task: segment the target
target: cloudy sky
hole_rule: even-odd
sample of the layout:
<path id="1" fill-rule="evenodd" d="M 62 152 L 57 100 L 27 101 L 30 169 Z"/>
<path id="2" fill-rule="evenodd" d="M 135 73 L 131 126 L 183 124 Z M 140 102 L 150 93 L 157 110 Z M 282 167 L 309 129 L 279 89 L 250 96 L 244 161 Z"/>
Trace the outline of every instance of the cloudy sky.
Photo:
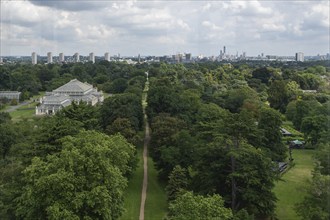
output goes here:
<path id="1" fill-rule="evenodd" d="M 111 55 L 119 53 L 123 56 L 132 55 L 166 55 L 189 52 L 193 55 L 218 55 L 220 50 L 225 44 L 228 53 L 233 54 L 245 52 L 249 55 L 267 54 L 280 55 L 292 55 L 296 52 L 303 52 L 307 55 L 325 54 L 329 52 L 329 0 L 298 1 L 294 0 L 232 1 L 158 1 L 147 0 L 141 1 L 122 1 L 62 0 L 16 1 L 1 0 L 1 35 L 0 55 L 29 55 L 34 51 L 41 55 L 46 55 L 50 50 L 55 55 L 62 52 L 66 55 L 71 55 L 78 51 L 81 55 L 87 55 L 90 51 L 100 56 L 109 51 Z"/>

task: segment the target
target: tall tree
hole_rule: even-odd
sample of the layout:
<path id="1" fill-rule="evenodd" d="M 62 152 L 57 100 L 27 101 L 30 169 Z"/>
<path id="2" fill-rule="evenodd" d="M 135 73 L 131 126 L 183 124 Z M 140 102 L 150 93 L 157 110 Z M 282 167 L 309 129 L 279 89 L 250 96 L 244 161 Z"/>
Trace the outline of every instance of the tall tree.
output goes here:
<path id="1" fill-rule="evenodd" d="M 48 156 L 46 162 L 39 158 L 34 158 L 31 165 L 24 171 L 24 178 L 25 184 L 22 195 L 18 198 L 16 213 L 18 217 L 28 219 L 118 219 L 123 210 L 123 195 L 127 182 L 126 178 L 123 175 L 127 173 L 131 169 L 128 164 L 133 155 L 134 148 L 122 139 L 122 137 L 111 137 L 95 132 L 82 132 L 75 137 L 68 136 L 63 141 L 63 150 L 57 155 Z"/>
<path id="2" fill-rule="evenodd" d="M 328 220 L 330 217 L 330 175 L 321 175 L 318 173 L 314 173 L 312 181 L 308 183 L 307 187 L 305 189 L 307 193 L 302 202 L 296 204 L 295 209 L 298 215 L 307 220 Z"/>
<path id="3" fill-rule="evenodd" d="M 270 104 L 271 107 L 276 109 L 283 113 L 284 113 L 290 97 L 287 86 L 285 81 L 281 80 L 282 81 L 276 80 L 271 83 L 271 84 L 268 91 L 268 100 Z"/>
<path id="4" fill-rule="evenodd" d="M 224 207 L 224 202 L 220 195 L 214 194 L 216 195 L 204 197 L 199 195 L 195 195 L 191 192 L 188 192 L 180 196 L 170 204 L 169 209 L 169 220 L 197 220 L 214 219 L 218 219 L 227 220 L 232 219 L 233 216 L 231 210 Z"/>
<path id="5" fill-rule="evenodd" d="M 282 141 L 282 135 L 280 131 L 281 125 L 282 125 L 281 114 L 277 111 L 271 108 L 262 108 L 260 112 L 260 115 L 258 124 L 258 128 L 264 133 L 262 143 L 262 147 L 267 150 L 272 160 L 277 161 L 283 161 L 286 157 L 287 148 L 285 146 Z"/>
<path id="6" fill-rule="evenodd" d="M 181 167 L 182 166 L 178 165 L 176 166 L 175 166 L 169 176 L 168 184 L 166 187 L 167 194 L 169 202 L 170 201 L 171 201 L 178 197 L 178 195 L 182 194 L 183 193 L 187 190 L 188 182 L 188 173 L 186 169 Z"/>

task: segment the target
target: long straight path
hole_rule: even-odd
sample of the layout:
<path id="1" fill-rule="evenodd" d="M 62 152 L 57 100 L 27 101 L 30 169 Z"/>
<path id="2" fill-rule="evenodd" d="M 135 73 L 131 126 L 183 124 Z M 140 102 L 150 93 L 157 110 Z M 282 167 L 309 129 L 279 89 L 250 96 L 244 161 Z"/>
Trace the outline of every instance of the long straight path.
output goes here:
<path id="1" fill-rule="evenodd" d="M 147 195 L 148 177 L 148 162 L 147 164 L 148 158 L 148 147 L 150 139 L 150 129 L 147 117 L 146 111 L 147 101 L 146 103 L 149 83 L 147 77 L 147 81 L 144 90 L 142 100 L 144 118 L 145 126 L 145 134 L 143 150 L 143 172 L 144 170 L 142 189 L 141 194 L 141 198 L 140 211 L 139 220 L 144 220 L 145 206 L 146 199 Z"/>

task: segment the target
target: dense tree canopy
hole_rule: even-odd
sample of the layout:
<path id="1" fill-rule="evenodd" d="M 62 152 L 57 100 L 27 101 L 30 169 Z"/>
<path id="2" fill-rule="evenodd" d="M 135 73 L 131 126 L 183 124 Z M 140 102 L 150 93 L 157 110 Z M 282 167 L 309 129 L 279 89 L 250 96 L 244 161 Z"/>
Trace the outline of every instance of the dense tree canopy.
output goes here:
<path id="1" fill-rule="evenodd" d="M 193 220 L 216 219 L 220 219 L 227 220 L 232 219 L 233 216 L 231 210 L 224 207 L 224 202 L 220 196 L 216 195 L 204 197 L 199 195 L 194 195 L 190 192 L 187 192 L 179 197 L 170 204 L 169 209 L 169 219 L 174 220 Z"/>
<path id="2" fill-rule="evenodd" d="M 18 199 L 17 209 L 16 214 L 22 218 L 35 219 L 67 219 L 117 219 L 120 215 L 122 211 L 123 201 L 123 192 L 127 182 L 123 175 L 130 171 L 129 162 L 133 157 L 134 153 L 134 148 L 127 143 L 119 136 L 110 137 L 94 132 L 81 132 L 77 136 L 73 137 L 68 136 L 62 140 L 63 148 L 59 154 L 48 156 L 45 162 L 39 158 L 34 158 L 31 165 L 24 172 L 24 176 L 25 186 L 21 195 Z"/>
<path id="3" fill-rule="evenodd" d="M 97 62 L 42 65 L 18 64 L 0 65 L 0 90 L 19 90 L 23 100 L 44 91 L 51 91 L 75 78 L 89 83 L 108 93 L 103 105 L 91 106 L 83 102 L 74 103 L 54 116 L 24 120 L 11 120 L 10 114 L 0 112 L 0 195 L 0 219 L 118 219 L 122 212 L 123 194 L 128 178 L 136 165 L 136 149 L 130 144 L 141 144 L 144 120 L 141 99 L 147 95 L 147 113 L 151 131 L 150 153 L 158 171 L 160 179 L 165 182 L 169 203 L 168 219 L 202 219 L 215 218 L 240 220 L 258 218 L 265 219 L 274 216 L 276 198 L 272 192 L 274 183 L 277 179 L 276 162 L 286 161 L 287 149 L 286 142 L 297 137 L 282 137 L 280 130 L 282 126 L 300 134 L 298 138 L 305 141 L 305 147 L 316 148 L 317 171 L 321 174 L 310 183 L 308 196 L 297 208 L 303 218 L 328 218 L 326 207 L 318 201 L 325 201 L 327 178 L 329 167 L 329 139 L 328 130 L 330 90 L 329 81 L 330 77 L 329 64 L 324 62 L 279 62 L 241 61 L 236 63 L 212 62 L 201 62 L 181 64 L 155 63 L 145 63 L 130 65 L 124 62 L 97 61 Z M 0 109 L 6 108 L 10 100 L 0 99 Z M 146 72 L 149 73 L 149 92 L 145 94 Z M 311 188 L 317 188 L 322 195 L 316 194 Z"/>

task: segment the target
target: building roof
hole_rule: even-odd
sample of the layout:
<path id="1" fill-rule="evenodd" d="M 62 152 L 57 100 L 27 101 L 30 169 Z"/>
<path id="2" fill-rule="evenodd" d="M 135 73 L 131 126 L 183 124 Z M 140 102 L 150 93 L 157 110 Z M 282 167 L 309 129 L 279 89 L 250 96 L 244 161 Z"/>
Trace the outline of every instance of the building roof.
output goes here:
<path id="1" fill-rule="evenodd" d="M 298 145 L 303 145 L 304 143 L 303 142 L 298 140 L 291 141 L 295 144 Z"/>
<path id="2" fill-rule="evenodd" d="M 70 102 L 70 97 L 66 95 L 52 95 L 48 96 L 45 96 L 43 102 L 46 103 L 56 103 L 60 104 L 65 101 L 66 101 L 66 100 Z"/>
<path id="3" fill-rule="evenodd" d="M 0 91 L 1 94 L 21 94 L 21 92 L 15 91 Z"/>
<path id="4" fill-rule="evenodd" d="M 293 134 L 284 128 L 280 128 L 282 135 L 286 136 L 290 136 Z"/>
<path id="5" fill-rule="evenodd" d="M 93 88 L 92 85 L 91 85 L 87 83 L 83 83 L 76 79 L 74 79 L 72 80 L 66 84 L 52 91 L 55 93 L 73 92 L 84 92 L 89 90 Z"/>

